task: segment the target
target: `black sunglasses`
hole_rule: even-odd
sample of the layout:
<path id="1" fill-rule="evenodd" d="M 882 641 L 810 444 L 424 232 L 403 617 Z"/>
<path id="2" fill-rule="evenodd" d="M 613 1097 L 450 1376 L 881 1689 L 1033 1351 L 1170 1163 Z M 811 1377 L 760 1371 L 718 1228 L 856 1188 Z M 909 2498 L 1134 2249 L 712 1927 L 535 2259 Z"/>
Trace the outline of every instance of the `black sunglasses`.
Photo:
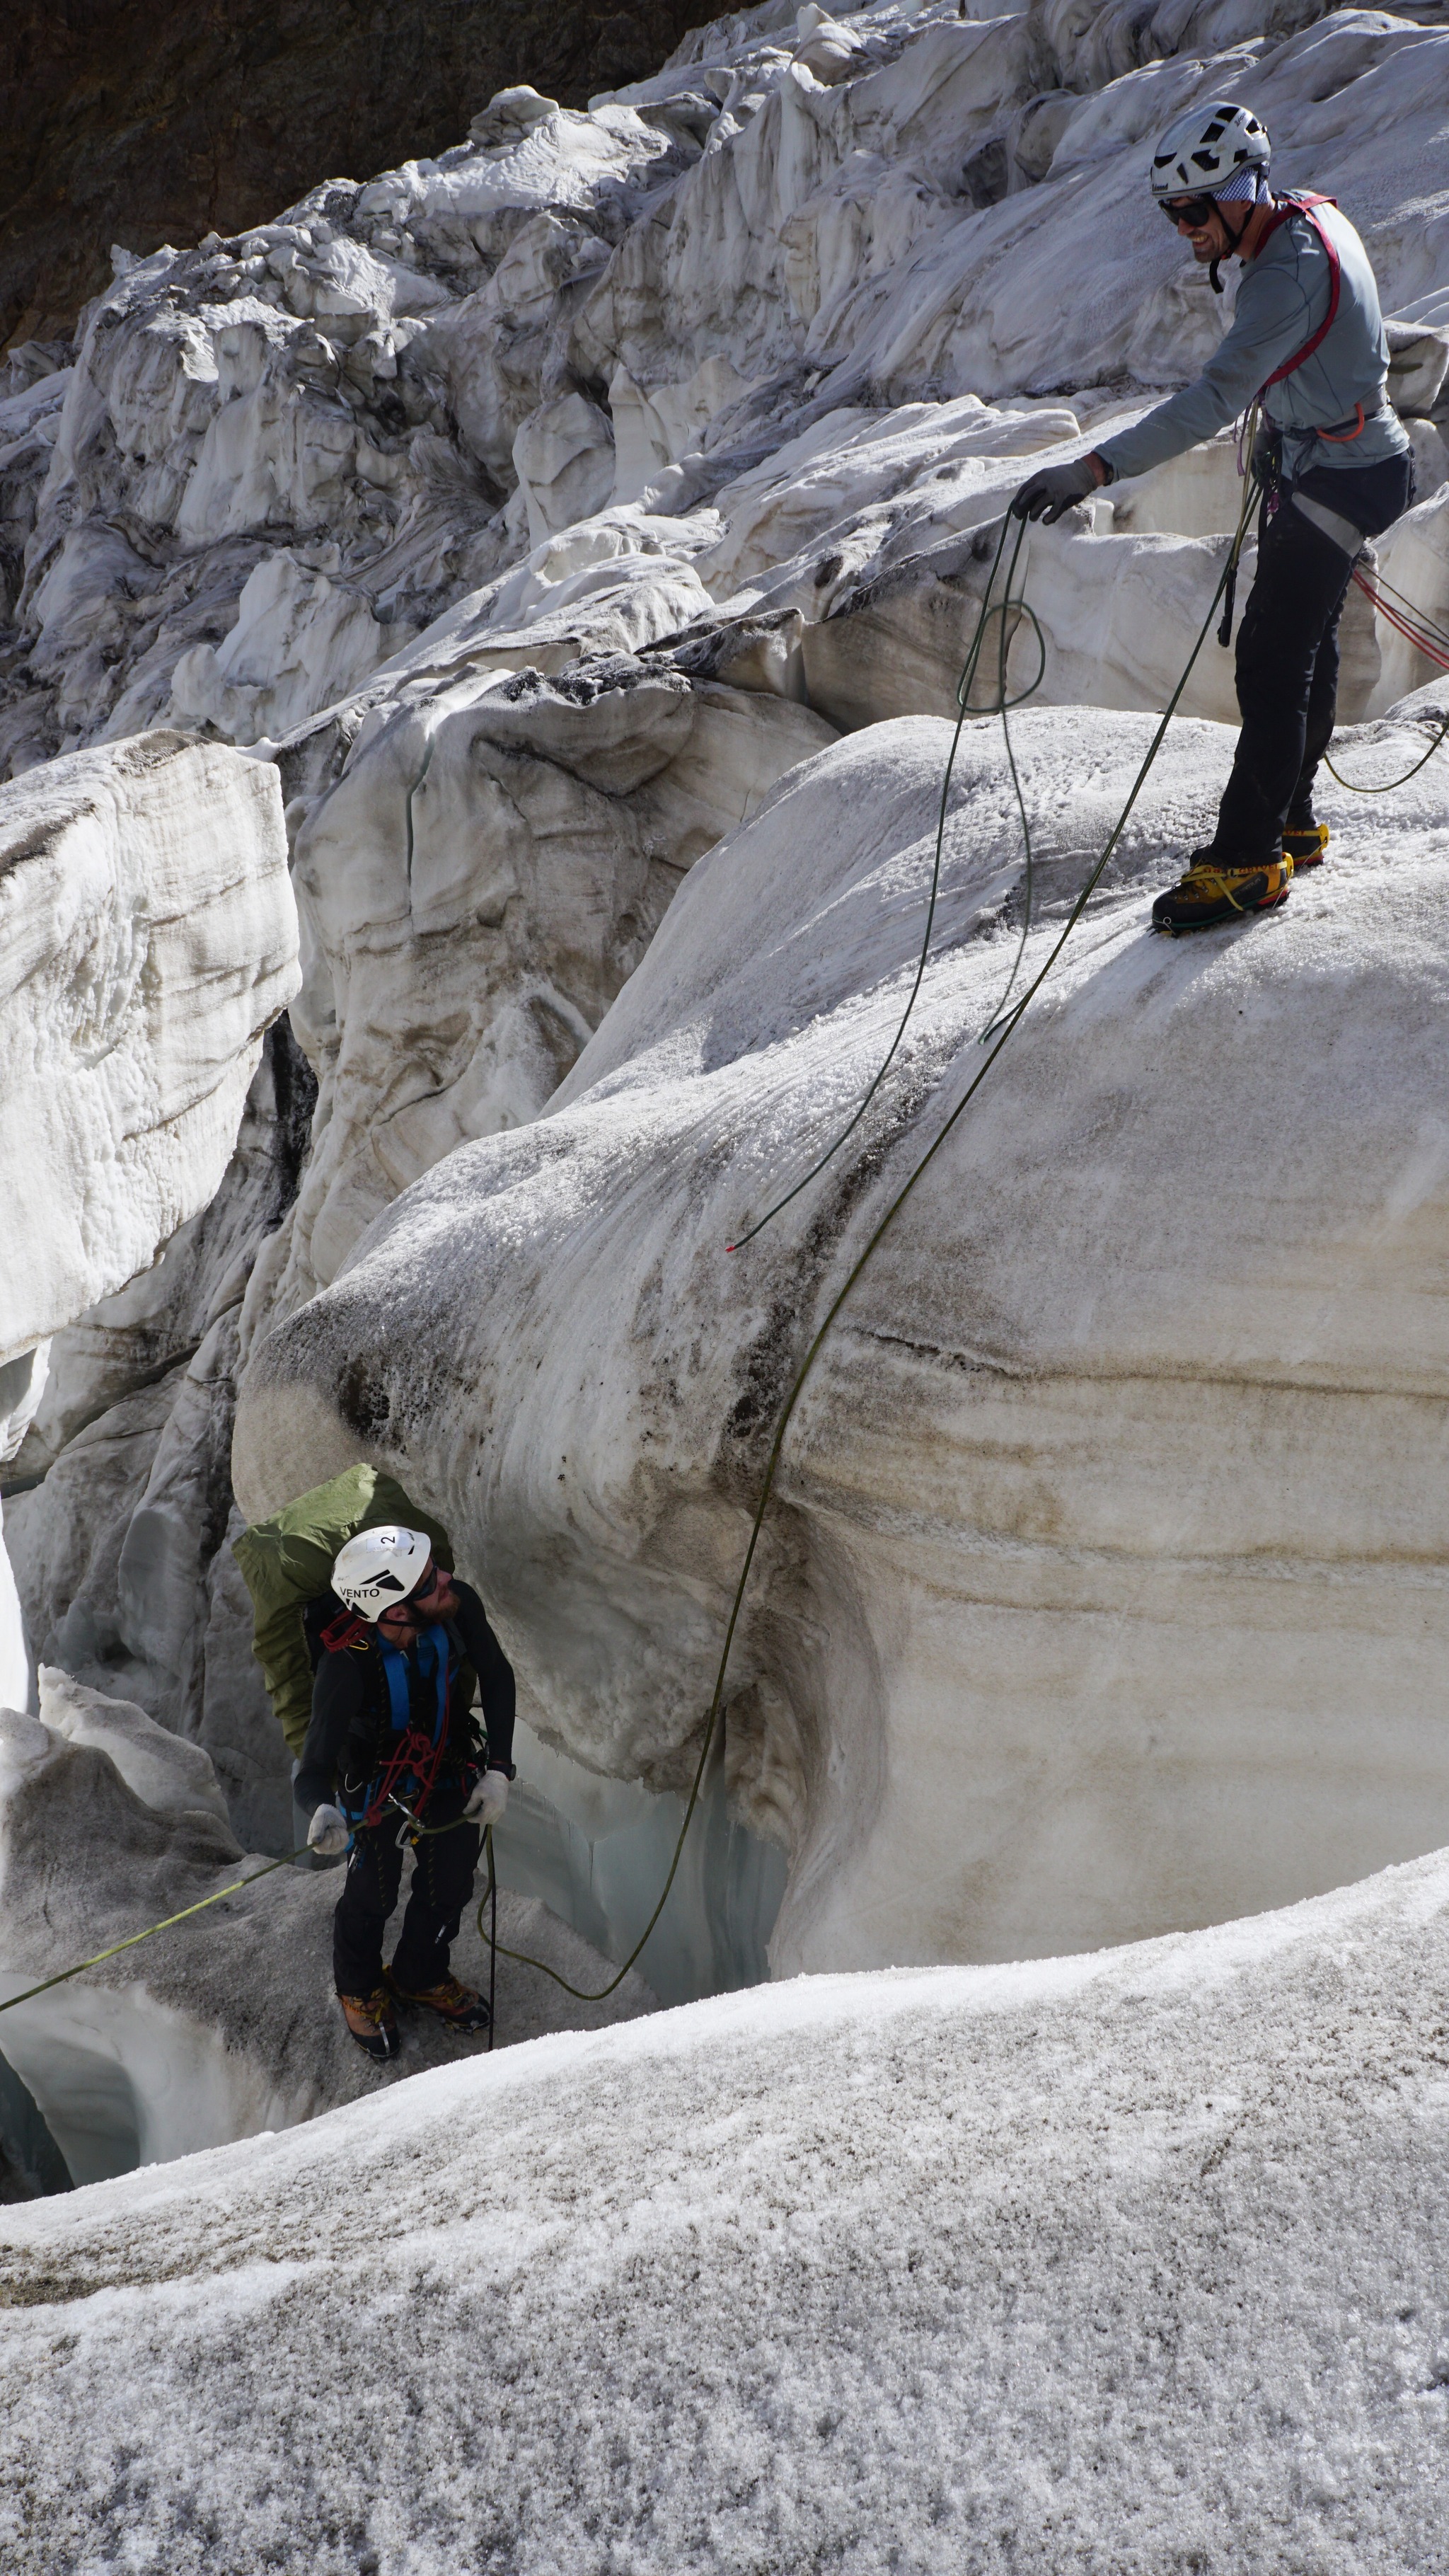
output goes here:
<path id="1" fill-rule="evenodd" d="M 1172 202 L 1163 201 L 1163 211 L 1174 228 L 1183 223 L 1194 229 L 1204 227 L 1215 208 L 1216 201 L 1210 196 L 1203 195 Z"/>

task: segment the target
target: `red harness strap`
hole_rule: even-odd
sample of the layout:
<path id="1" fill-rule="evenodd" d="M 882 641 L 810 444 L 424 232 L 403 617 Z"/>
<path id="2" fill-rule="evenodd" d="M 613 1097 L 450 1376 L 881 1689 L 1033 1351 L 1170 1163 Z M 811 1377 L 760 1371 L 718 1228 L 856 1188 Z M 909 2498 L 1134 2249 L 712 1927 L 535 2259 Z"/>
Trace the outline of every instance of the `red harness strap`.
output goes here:
<path id="1" fill-rule="evenodd" d="M 446 1744 L 445 1733 L 434 1743 L 423 1731 L 413 1727 L 402 1739 L 373 1786 L 372 1794 L 364 1813 L 355 1821 L 354 1830 L 374 1827 L 382 1820 L 398 1783 L 410 1773 L 416 1784 L 413 1803 L 414 1813 L 421 1813 L 435 1787 Z"/>
<path id="2" fill-rule="evenodd" d="M 1259 244 L 1259 251 L 1277 228 L 1298 211 L 1306 214 L 1327 253 L 1330 269 L 1330 296 L 1324 320 L 1303 346 L 1265 381 L 1256 398 L 1260 403 L 1269 388 L 1291 374 L 1315 352 L 1333 325 L 1340 301 L 1341 261 L 1328 231 L 1313 209 L 1321 205 L 1337 205 L 1337 200 L 1314 192 L 1301 192 L 1275 208 Z M 1355 404 L 1356 417 L 1354 427 L 1340 433 L 1319 429 L 1314 433 L 1328 443 L 1349 443 L 1360 435 L 1365 425 L 1362 402 Z"/>
<path id="3" fill-rule="evenodd" d="M 1275 231 L 1300 211 L 1307 215 L 1327 254 L 1330 268 L 1330 296 L 1324 321 L 1299 350 L 1272 373 L 1260 389 L 1258 400 L 1271 387 L 1295 371 L 1317 350 L 1335 320 L 1340 299 L 1341 265 L 1337 251 L 1326 228 L 1313 209 L 1320 205 L 1336 205 L 1336 200 L 1314 192 L 1303 192 L 1283 201 L 1273 212 L 1258 245 L 1257 256 Z"/>

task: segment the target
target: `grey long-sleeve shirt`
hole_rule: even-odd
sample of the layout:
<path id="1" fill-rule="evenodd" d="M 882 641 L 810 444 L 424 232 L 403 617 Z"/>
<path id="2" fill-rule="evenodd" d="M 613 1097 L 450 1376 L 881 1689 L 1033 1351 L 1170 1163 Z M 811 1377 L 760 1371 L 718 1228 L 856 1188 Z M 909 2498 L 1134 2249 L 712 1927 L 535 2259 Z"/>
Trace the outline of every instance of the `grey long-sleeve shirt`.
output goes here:
<path id="1" fill-rule="evenodd" d="M 1273 372 L 1303 346 L 1324 321 L 1332 290 L 1328 254 L 1306 213 L 1282 223 L 1242 271 L 1232 323 L 1215 355 L 1194 383 L 1161 404 L 1130 429 L 1101 443 L 1098 452 L 1120 476 L 1137 476 L 1208 438 L 1239 414 Z M 1334 207 L 1319 206 L 1316 212 L 1331 234 L 1341 265 L 1340 296 L 1334 323 L 1312 356 L 1265 395 L 1267 420 L 1283 432 L 1283 474 L 1291 482 L 1313 467 L 1367 467 L 1404 452 L 1412 443 L 1385 398 L 1388 350 L 1374 274 L 1367 252 L 1352 223 Z M 1326 442 L 1316 433 L 1351 422 L 1360 402 L 1366 419 L 1362 434 L 1345 443 Z"/>

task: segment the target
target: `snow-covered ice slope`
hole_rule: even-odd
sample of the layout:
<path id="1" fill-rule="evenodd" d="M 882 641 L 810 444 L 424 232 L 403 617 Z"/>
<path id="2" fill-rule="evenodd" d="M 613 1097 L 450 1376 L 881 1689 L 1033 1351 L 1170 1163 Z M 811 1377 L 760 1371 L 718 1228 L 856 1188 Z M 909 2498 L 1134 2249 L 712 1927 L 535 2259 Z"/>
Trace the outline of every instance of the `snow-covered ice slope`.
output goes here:
<path id="1" fill-rule="evenodd" d="M 729 1676 L 725 1764 L 741 1814 L 791 1853 L 775 1970 L 1036 1955 L 1218 1919 L 1306 1894 L 1442 1839 L 1449 1825 L 1442 1701 L 1449 1604 L 1443 1573 L 1444 1239 L 1449 1153 L 1439 1108 L 1449 948 L 1449 827 L 1432 773 L 1366 810 L 1283 914 L 1190 944 L 1154 939 L 1147 916 L 1165 842 L 1203 836 L 1232 737 L 1188 722 L 1170 736 L 1091 914 L 851 1295 L 791 1429 Z M 899 1020 L 921 934 L 949 726 L 923 717 L 863 730 L 790 773 L 753 821 L 695 866 L 633 980 L 540 1121 L 459 1150 L 392 1206 L 333 1285 L 260 1345 L 242 1392 L 232 1458 L 240 1502 L 254 1518 L 364 1449 L 448 1519 L 556 1736 L 595 1768 L 673 1786 L 689 1773 L 779 1406 L 827 1305 L 975 1069 L 1017 949 L 1024 897 L 1019 824 L 998 725 L 971 727 L 961 742 L 932 956 L 913 1025 L 880 1095 L 831 1168 L 739 1253 L 727 1249 L 846 1124 Z M 1011 730 L 1035 838 L 1031 974 L 1121 807 L 1151 735 L 1147 718 L 1098 714 L 1088 754 L 1070 711 L 1025 711 Z M 1421 737 L 1396 725 L 1349 738 L 1354 775 L 1392 778 Z"/>
<path id="2" fill-rule="evenodd" d="M 1440 1854 L 1286 1913 L 1099 1956 L 1021 1966 L 803 1980 L 437 2072 L 299 2129 L 0 2216 L 0 2352 L 6 2377 L 0 2552 L 16 2576 L 124 2566 L 142 2576 L 238 2576 L 261 2567 L 324 2576 L 644 2576 L 837 2568 L 846 2576 L 1170 2576 L 1402 2576 L 1439 2567 L 1448 2497 L 1449 2311 L 1443 2265 L 1449 1866 Z"/>

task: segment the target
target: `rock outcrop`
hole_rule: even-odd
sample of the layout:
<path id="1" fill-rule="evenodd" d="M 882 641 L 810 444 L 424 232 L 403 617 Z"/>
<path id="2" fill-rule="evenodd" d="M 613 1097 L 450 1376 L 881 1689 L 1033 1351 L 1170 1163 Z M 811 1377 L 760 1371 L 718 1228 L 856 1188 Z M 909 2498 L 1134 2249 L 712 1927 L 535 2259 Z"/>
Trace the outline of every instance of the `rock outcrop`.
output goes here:
<path id="1" fill-rule="evenodd" d="M 8 15 L 0 50 L 6 249 L 0 261 L 0 341 L 56 332 L 105 281 L 107 245 L 118 240 L 134 253 L 264 218 L 325 170 L 370 170 L 410 154 L 445 148 L 467 124 L 470 109 L 526 73 L 569 104 L 650 70 L 690 23 L 688 0 L 634 0 L 630 10 L 602 17 L 576 4 L 543 9 L 533 0 L 396 0 L 380 15 L 321 0 L 295 12 L 248 0 L 210 14 L 172 1 L 143 10 L 132 0 L 90 0 L 82 11 L 25 0 Z"/>

